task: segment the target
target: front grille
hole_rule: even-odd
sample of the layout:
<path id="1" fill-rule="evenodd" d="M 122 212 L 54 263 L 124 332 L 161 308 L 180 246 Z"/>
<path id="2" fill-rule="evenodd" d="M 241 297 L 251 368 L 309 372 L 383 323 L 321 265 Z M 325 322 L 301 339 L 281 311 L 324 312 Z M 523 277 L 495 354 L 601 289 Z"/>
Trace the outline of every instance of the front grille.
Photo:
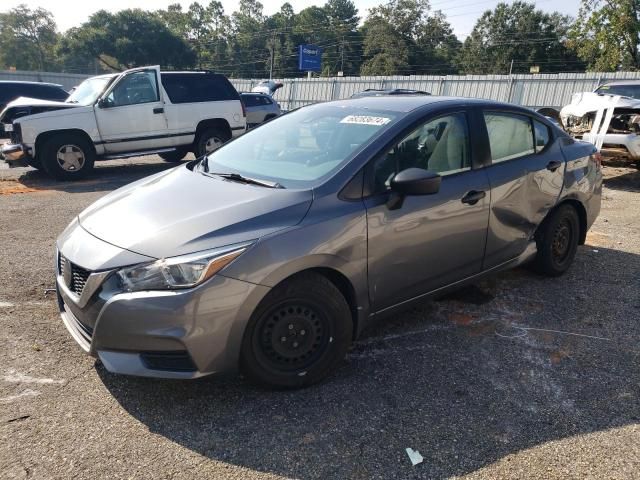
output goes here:
<path id="1" fill-rule="evenodd" d="M 153 370 L 190 372 L 198 370 L 197 369 L 187 351 L 167 351 L 163 352 L 145 352 L 141 353 L 141 360 L 146 367 Z"/>
<path id="2" fill-rule="evenodd" d="M 64 278 L 66 278 L 65 273 L 66 269 L 70 267 L 70 284 L 66 284 L 70 290 L 78 295 L 81 295 L 87 280 L 91 272 L 71 262 L 59 253 L 58 262 L 58 266 L 59 274 Z"/>

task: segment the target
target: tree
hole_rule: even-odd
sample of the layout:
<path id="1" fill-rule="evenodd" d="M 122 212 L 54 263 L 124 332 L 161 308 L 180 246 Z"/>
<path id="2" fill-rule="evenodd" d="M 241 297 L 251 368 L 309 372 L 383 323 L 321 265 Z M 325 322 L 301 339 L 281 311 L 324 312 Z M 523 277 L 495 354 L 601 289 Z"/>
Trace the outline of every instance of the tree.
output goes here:
<path id="1" fill-rule="evenodd" d="M 158 64 L 166 68 L 181 68 L 194 66 L 196 55 L 187 42 L 168 28 L 157 14 L 137 9 L 128 9 L 113 14 L 103 10 L 97 12 L 90 17 L 89 21 L 79 27 L 70 29 L 64 37 L 59 50 L 61 55 L 68 61 L 77 58 L 86 61 L 96 59 L 110 69 L 119 70 L 140 66 Z"/>
<path id="2" fill-rule="evenodd" d="M 575 47 L 580 58 L 588 63 L 588 68 L 600 71 L 613 71 L 619 69 L 630 70 L 638 70 L 640 66 L 640 56 L 638 48 L 640 41 L 640 0 L 582 0 L 579 16 L 570 33 L 571 45 Z"/>
<path id="3" fill-rule="evenodd" d="M 55 23 L 51 12 L 41 8 L 31 10 L 25 5 L 20 5 L 6 13 L 0 13 L 0 66 L 5 68 L 12 67 L 23 70 L 38 70 L 42 71 L 55 69 L 57 62 L 55 51 L 58 36 Z"/>
<path id="4" fill-rule="evenodd" d="M 376 75 L 432 73 L 454 73 L 456 68 L 453 64 L 460 45 L 444 15 L 440 12 L 431 13 L 428 0 L 390 0 L 389 2 L 371 9 L 369 17 L 362 28 L 365 33 L 364 42 L 364 55 L 366 59 L 361 68 L 361 74 Z"/>
<path id="5" fill-rule="evenodd" d="M 503 74 L 509 72 L 513 60 L 513 72 L 528 72 L 531 65 L 539 65 L 542 71 L 554 72 L 572 70 L 576 68 L 578 59 L 567 43 L 567 36 L 571 23 L 571 18 L 557 13 L 550 14 L 536 9 L 535 5 L 521 1 L 517 1 L 511 4 L 499 3 L 493 11 L 489 10 L 482 15 L 465 41 L 460 56 L 460 67 L 464 73 L 483 74 Z"/>

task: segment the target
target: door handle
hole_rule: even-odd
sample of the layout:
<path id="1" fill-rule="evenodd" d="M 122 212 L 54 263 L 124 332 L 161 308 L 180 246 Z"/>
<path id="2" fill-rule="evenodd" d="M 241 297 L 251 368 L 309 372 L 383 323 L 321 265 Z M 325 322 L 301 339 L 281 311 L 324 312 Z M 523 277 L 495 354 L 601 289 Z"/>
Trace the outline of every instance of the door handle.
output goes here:
<path id="1" fill-rule="evenodd" d="M 468 204 L 471 205 L 475 205 L 478 201 L 486 197 L 486 192 L 484 191 L 477 191 L 473 190 L 469 192 L 461 199 L 462 203 Z"/>
<path id="2" fill-rule="evenodd" d="M 562 162 L 560 161 L 551 161 L 547 164 L 546 169 L 553 172 L 562 166 Z"/>
<path id="3" fill-rule="evenodd" d="M 156 107 L 158 108 L 154 108 L 153 111 L 154 114 L 159 114 L 164 113 L 164 108 L 162 107 Z"/>

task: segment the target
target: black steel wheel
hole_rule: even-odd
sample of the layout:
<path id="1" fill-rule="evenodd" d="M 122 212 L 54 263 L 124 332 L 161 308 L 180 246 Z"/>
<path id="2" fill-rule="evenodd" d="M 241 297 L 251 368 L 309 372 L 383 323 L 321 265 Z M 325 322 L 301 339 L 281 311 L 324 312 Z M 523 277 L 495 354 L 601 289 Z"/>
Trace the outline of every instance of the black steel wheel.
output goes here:
<path id="1" fill-rule="evenodd" d="M 570 266 L 574 259 L 579 241 L 580 229 L 578 216 L 574 207 L 568 203 L 557 208 L 541 225 L 536 235 L 536 242 L 538 251 L 533 264 L 535 270 L 542 274 L 550 276 L 558 276 L 563 274 Z"/>
<path id="2" fill-rule="evenodd" d="M 252 381 L 273 387 L 288 388 L 302 387 L 318 382 L 335 370 L 344 357 L 351 341 L 352 333 L 352 321 L 349 306 L 339 290 L 326 277 L 313 273 L 302 273 L 291 278 L 276 287 L 268 294 L 255 311 L 248 325 L 244 336 L 241 355 L 241 369 Z"/>

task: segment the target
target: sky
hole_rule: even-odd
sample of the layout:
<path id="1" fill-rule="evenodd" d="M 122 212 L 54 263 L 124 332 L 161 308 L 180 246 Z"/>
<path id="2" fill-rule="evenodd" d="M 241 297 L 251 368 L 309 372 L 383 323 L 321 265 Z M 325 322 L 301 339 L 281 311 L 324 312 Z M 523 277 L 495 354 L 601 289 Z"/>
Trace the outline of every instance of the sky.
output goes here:
<path id="1" fill-rule="evenodd" d="M 181 3 L 185 9 L 195 0 L 137 0 L 133 2 L 129 0 L 109 0 L 105 2 L 90 0 L 1 0 L 0 12 L 5 12 L 22 3 L 31 8 L 42 7 L 52 12 L 54 16 L 59 29 L 63 31 L 71 27 L 76 26 L 87 20 L 92 13 L 101 9 L 116 11 L 128 8 L 138 8 L 150 10 L 162 9 L 173 3 Z M 431 0 L 432 9 L 443 11 L 452 25 L 457 36 L 463 39 L 470 33 L 478 17 L 486 10 L 494 7 L 500 0 Z M 536 0 L 536 6 L 545 11 L 556 11 L 573 16 L 577 16 L 580 0 Z M 354 0 L 361 17 L 365 17 L 368 9 L 385 1 L 383 0 Z M 264 14 L 274 14 L 286 0 L 261 0 L 264 6 Z M 302 9 L 315 4 L 323 4 L 324 0 L 314 2 L 313 0 L 289 0 L 297 13 Z M 235 0 L 222 0 L 227 15 L 236 9 L 239 2 Z M 198 0 L 202 4 L 207 4 L 209 0 Z M 506 1 L 511 4 L 511 0 Z"/>

